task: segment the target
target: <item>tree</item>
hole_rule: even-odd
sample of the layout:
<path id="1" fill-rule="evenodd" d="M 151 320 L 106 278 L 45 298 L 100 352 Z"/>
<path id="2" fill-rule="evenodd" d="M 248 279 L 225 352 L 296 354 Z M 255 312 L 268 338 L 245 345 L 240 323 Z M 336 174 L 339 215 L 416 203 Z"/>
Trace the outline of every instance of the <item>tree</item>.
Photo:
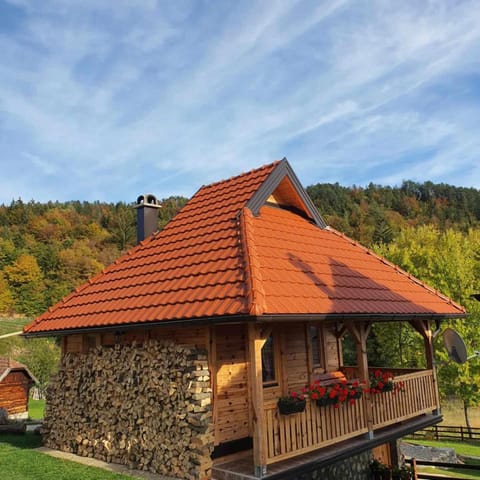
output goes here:
<path id="1" fill-rule="evenodd" d="M 15 246 L 12 240 L 7 238 L 0 238 L 0 269 L 2 269 L 6 266 L 12 263 L 15 259 L 17 255 Z"/>
<path id="2" fill-rule="evenodd" d="M 12 291 L 15 302 L 15 310 L 28 316 L 32 316 L 41 313 L 45 308 L 45 287 L 42 273 L 36 259 L 31 255 L 27 254 L 23 254 L 11 265 L 6 266 L 4 269 L 5 276 Z"/>
<path id="3" fill-rule="evenodd" d="M 480 323 L 480 304 L 472 299 L 471 295 L 478 292 L 478 280 L 480 272 L 480 230 L 471 230 L 467 234 L 449 229 L 442 232 L 431 226 L 404 229 L 396 240 L 390 244 L 378 246 L 376 250 L 382 255 L 459 303 L 465 306 L 469 314 L 468 321 L 449 321 L 448 324 L 453 326 L 463 337 L 470 351 L 480 349 L 478 334 Z M 466 423 L 469 427 L 468 407 L 480 404 L 480 395 L 476 387 L 480 382 L 480 361 L 476 360 L 460 365 L 449 361 L 445 350 L 440 343 L 436 342 L 436 356 L 438 360 L 438 373 L 440 392 L 444 396 L 455 394 L 463 401 Z"/>
<path id="4" fill-rule="evenodd" d="M 60 349 L 56 344 L 54 340 L 48 339 L 30 339 L 25 342 L 25 347 L 17 357 L 19 361 L 23 363 L 28 367 L 39 382 L 37 386 L 41 398 L 44 397 L 50 378 L 56 371 L 58 367 L 60 356 Z"/>
<path id="5" fill-rule="evenodd" d="M 12 310 L 14 302 L 13 296 L 8 284 L 2 271 L 0 271 L 0 314 L 7 314 Z"/>

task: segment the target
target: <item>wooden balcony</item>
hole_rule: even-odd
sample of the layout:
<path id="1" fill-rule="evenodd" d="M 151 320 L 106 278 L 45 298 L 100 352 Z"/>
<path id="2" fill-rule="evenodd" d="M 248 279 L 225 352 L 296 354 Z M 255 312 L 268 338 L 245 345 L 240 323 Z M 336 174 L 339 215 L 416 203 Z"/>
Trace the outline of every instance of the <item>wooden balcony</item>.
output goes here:
<path id="1" fill-rule="evenodd" d="M 266 403 L 264 407 L 267 464 L 273 463 L 307 453 L 376 430 L 432 412 L 438 408 L 433 370 L 424 370 L 395 376 L 395 383 L 403 382 L 403 391 L 388 392 L 372 395 L 365 395 L 353 405 L 343 403 L 338 409 L 332 406 L 320 407 L 308 400 L 305 412 L 287 416 L 279 415 L 276 403 Z"/>

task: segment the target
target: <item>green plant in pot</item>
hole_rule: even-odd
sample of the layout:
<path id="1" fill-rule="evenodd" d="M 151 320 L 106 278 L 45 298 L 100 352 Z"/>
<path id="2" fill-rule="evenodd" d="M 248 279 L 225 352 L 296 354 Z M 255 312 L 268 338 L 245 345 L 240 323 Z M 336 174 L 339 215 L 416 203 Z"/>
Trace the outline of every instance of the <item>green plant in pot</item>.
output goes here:
<path id="1" fill-rule="evenodd" d="M 371 476 L 370 478 L 373 480 L 391 480 L 391 471 L 390 467 L 382 463 L 376 459 L 373 459 L 369 465 L 369 469 Z"/>
<path id="2" fill-rule="evenodd" d="M 277 404 L 279 411 L 282 415 L 287 415 L 304 412 L 306 405 L 306 401 L 304 395 L 299 395 L 297 392 L 293 391 L 287 396 L 279 397 Z"/>
<path id="3" fill-rule="evenodd" d="M 392 480 L 412 480 L 413 478 L 413 474 L 412 470 L 409 466 L 403 465 L 401 466 L 396 466 L 392 468 Z"/>

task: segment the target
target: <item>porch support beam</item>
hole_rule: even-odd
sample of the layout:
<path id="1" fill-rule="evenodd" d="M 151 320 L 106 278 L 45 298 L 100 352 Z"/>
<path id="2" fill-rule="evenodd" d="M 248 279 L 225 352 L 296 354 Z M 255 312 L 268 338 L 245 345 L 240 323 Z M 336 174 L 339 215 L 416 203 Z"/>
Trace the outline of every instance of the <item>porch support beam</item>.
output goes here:
<path id="1" fill-rule="evenodd" d="M 428 320 L 414 319 L 409 322 L 417 332 L 419 332 L 423 336 L 426 359 L 426 363 L 427 369 L 432 370 L 433 374 L 433 386 L 435 394 L 435 399 L 437 407 L 437 413 L 441 412 L 440 411 L 440 403 L 435 362 L 433 344 L 433 334 Z"/>
<path id="2" fill-rule="evenodd" d="M 248 326 L 249 368 L 249 376 L 251 388 L 252 419 L 253 429 L 253 449 L 255 476 L 261 478 L 267 474 L 267 447 L 266 440 L 267 436 L 264 409 L 263 387 L 261 350 L 266 340 L 267 336 L 263 335 L 257 326 L 251 322 Z"/>
<path id="3" fill-rule="evenodd" d="M 371 399 L 371 395 L 369 391 L 370 386 L 369 379 L 367 348 L 366 342 L 371 328 L 371 322 L 360 322 L 346 321 L 345 326 L 354 339 L 356 346 L 357 364 L 359 371 L 360 379 L 365 380 L 367 392 L 365 394 L 365 415 L 367 422 L 368 434 L 370 438 L 373 438 L 373 405 Z"/>

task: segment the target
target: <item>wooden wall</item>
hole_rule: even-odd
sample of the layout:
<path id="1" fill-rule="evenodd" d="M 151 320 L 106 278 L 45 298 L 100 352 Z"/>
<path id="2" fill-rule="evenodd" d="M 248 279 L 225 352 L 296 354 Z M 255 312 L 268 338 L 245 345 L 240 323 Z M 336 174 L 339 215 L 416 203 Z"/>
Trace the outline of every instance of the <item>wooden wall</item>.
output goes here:
<path id="1" fill-rule="evenodd" d="M 376 447 L 372 450 L 373 457 L 380 462 L 386 465 L 392 465 L 392 459 L 390 447 L 390 444 L 386 443 L 387 444 L 383 444 Z"/>
<path id="2" fill-rule="evenodd" d="M 305 325 L 303 323 L 285 326 L 281 328 L 280 331 L 283 342 L 284 350 L 283 356 L 284 374 L 287 378 L 283 380 L 287 387 L 283 393 L 286 394 L 293 390 L 298 392 L 303 387 L 309 383 L 309 365 Z"/>
<path id="3" fill-rule="evenodd" d="M 216 376 L 214 410 L 215 436 L 215 443 L 217 444 L 247 437 L 251 435 L 249 421 L 249 395 L 247 357 L 246 324 L 241 325 L 227 325 L 214 327 L 215 354 L 216 358 L 215 367 Z"/>
<path id="4" fill-rule="evenodd" d="M 342 359 L 341 344 L 337 338 L 335 334 L 335 324 L 325 324 L 323 327 L 324 343 L 326 351 L 326 370 L 327 372 L 339 370 L 343 363 Z"/>
<path id="5" fill-rule="evenodd" d="M 23 372 L 19 371 L 15 371 L 8 374 L 0 384 L 0 408 L 5 408 L 10 415 L 13 414 L 26 412 L 28 409 L 28 394 L 30 378 Z"/>
<path id="6" fill-rule="evenodd" d="M 201 348 L 206 348 L 208 343 L 208 326 L 191 328 L 185 327 L 178 328 L 168 327 L 155 327 L 147 329 L 134 329 L 121 332 L 116 332 L 96 333 L 68 335 L 62 338 L 62 353 L 86 353 L 91 349 L 97 346 L 112 346 L 116 344 L 130 344 L 134 342 L 141 343 L 149 339 L 162 340 L 171 340 L 178 344 L 194 346 Z"/>

